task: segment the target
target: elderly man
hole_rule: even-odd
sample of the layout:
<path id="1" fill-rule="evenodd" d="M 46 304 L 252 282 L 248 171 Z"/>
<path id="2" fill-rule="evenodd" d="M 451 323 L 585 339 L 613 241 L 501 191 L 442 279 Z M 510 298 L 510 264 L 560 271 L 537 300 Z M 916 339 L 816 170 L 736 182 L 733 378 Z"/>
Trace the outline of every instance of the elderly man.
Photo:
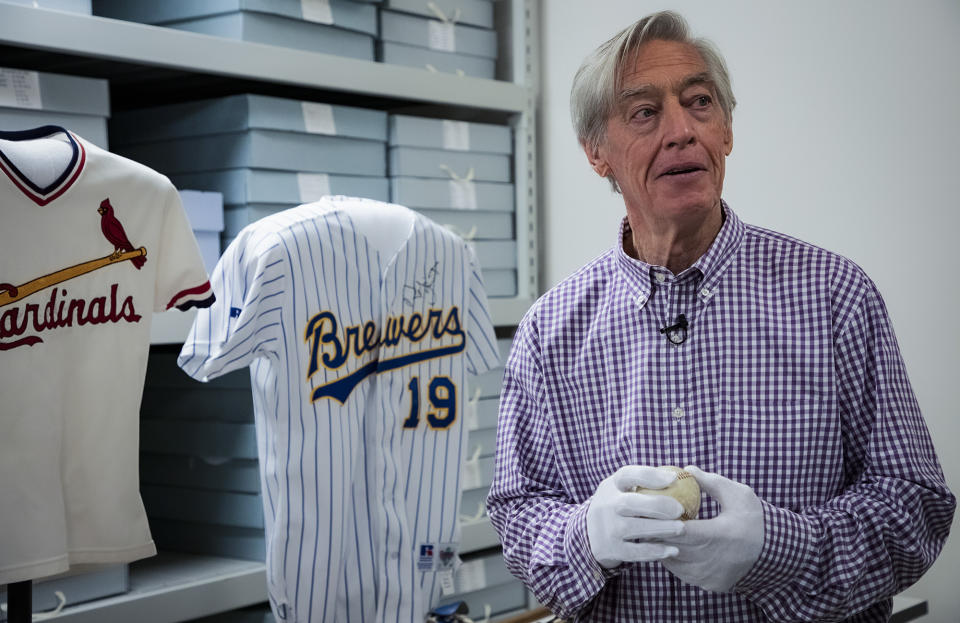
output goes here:
<path id="1" fill-rule="evenodd" d="M 575 129 L 592 168 L 622 193 L 626 211 L 614 247 L 544 295 L 525 315 L 514 340 L 502 389 L 495 478 L 488 499 L 489 513 L 502 541 L 506 563 L 556 615 L 574 620 L 627 621 L 888 620 L 892 596 L 918 579 L 935 560 L 948 533 L 955 506 L 913 394 L 880 293 L 860 268 L 844 258 L 781 234 L 744 224 L 721 198 L 725 161 L 733 146 L 731 115 L 735 103 L 723 58 L 708 42 L 691 38 L 682 17 L 668 11 L 644 18 L 600 47 L 580 66 L 571 95 Z M 705 493 L 698 519 L 680 522 L 681 505 L 670 497 L 632 492 L 634 487 L 663 488 L 677 477 L 664 465 L 687 466 Z"/>

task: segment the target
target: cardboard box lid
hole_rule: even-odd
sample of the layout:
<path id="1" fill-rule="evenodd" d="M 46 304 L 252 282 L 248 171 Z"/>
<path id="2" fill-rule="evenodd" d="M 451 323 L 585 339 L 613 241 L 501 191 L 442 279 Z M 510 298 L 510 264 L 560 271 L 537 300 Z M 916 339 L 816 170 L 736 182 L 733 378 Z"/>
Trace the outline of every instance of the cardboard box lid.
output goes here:
<path id="1" fill-rule="evenodd" d="M 418 15 L 382 10 L 380 14 L 380 36 L 382 40 L 422 47 L 434 50 L 478 56 L 494 59 L 498 56 L 497 32 L 493 30 L 455 23 Z"/>
<path id="2" fill-rule="evenodd" d="M 408 147 L 389 147 L 390 176 L 402 176 L 473 180 L 478 181 L 509 182 L 511 178 L 510 157 L 506 155 Z"/>
<path id="3" fill-rule="evenodd" d="M 313 201 L 324 195 L 343 195 L 364 197 L 385 201 L 389 200 L 388 179 L 382 176 L 360 176 L 319 173 L 281 171 L 243 168 L 220 171 L 204 171 L 172 175 L 170 180 L 179 188 L 193 188 L 218 191 L 224 195 L 224 205 L 257 204 L 266 203 L 296 205 Z"/>
<path id="4" fill-rule="evenodd" d="M 430 17 L 440 17 L 437 13 L 430 8 L 430 4 L 434 5 L 447 19 L 462 23 L 488 28 L 493 28 L 493 3 L 489 0 L 435 0 L 431 3 L 421 0 L 386 0 L 384 6 L 394 10 L 422 15 Z"/>
<path id="5" fill-rule="evenodd" d="M 117 113 L 109 124 L 114 145 L 121 145 L 234 132 L 253 129 L 267 129 L 387 141 L 387 113 L 377 110 L 249 94 L 231 96 L 142 109 Z"/>
<path id="6" fill-rule="evenodd" d="M 467 76 L 488 79 L 495 79 L 495 60 L 481 57 L 434 50 L 387 41 L 379 41 L 378 46 L 378 58 L 381 62 L 424 69 L 434 68 L 433 70 L 445 73 L 462 73 Z"/>
<path id="7" fill-rule="evenodd" d="M 508 154 L 513 152 L 512 132 L 509 126 L 484 123 L 428 118 L 397 114 L 391 114 L 388 118 L 388 143 L 392 146 L 408 146 L 478 152 L 503 153 Z"/>
<path id="8" fill-rule="evenodd" d="M 110 117 L 110 112 L 108 84 L 107 80 L 74 76 L 63 74 L 0 67 L 0 107 L 19 108 L 54 111 Z"/>
<path id="9" fill-rule="evenodd" d="M 104 149 L 108 149 L 107 130 L 107 118 L 102 116 L 70 113 L 64 112 L 14 108 L 0 108 L 0 130 L 9 131 L 26 130 L 48 125 L 54 125 L 59 126 L 76 134 L 90 142 Z"/>
<path id="10" fill-rule="evenodd" d="M 353 138 L 256 129 L 248 131 L 125 146 L 114 150 L 118 153 L 169 176 L 180 173 L 241 168 L 255 168 L 334 173 L 353 175 L 384 176 L 386 167 L 385 143 Z"/>
<path id="11" fill-rule="evenodd" d="M 517 246 L 515 241 L 481 240 L 468 242 L 475 250 L 478 261 L 483 269 L 514 269 L 517 265 Z"/>
<path id="12" fill-rule="evenodd" d="M 420 209 L 486 210 L 508 212 L 514 212 L 514 186 L 510 183 L 455 180 L 450 178 L 440 179 L 395 176 L 390 178 L 391 190 L 391 201 L 413 208 Z"/>
<path id="13" fill-rule="evenodd" d="M 161 25 L 175 21 L 243 11 L 270 14 L 301 20 L 331 25 L 377 36 L 377 22 L 376 7 L 347 0 L 328 0 L 324 2 L 304 2 L 300 0 L 206 0 L 199 2 L 192 0 L 164 0 L 160 2 L 132 2 L 128 0 L 94 0 L 92 8 L 95 15 L 130 21 Z"/>
<path id="14" fill-rule="evenodd" d="M 239 11 L 164 23 L 165 27 L 202 34 L 250 42 L 372 61 L 374 57 L 374 35 L 358 32 L 320 23 L 288 18 L 274 14 Z"/>
<path id="15" fill-rule="evenodd" d="M 514 229 L 513 216 L 510 212 L 496 211 L 468 210 L 449 210 L 417 209 L 415 210 L 436 223 L 449 229 L 464 239 L 473 240 L 494 239 L 507 240 L 514 239 Z"/>

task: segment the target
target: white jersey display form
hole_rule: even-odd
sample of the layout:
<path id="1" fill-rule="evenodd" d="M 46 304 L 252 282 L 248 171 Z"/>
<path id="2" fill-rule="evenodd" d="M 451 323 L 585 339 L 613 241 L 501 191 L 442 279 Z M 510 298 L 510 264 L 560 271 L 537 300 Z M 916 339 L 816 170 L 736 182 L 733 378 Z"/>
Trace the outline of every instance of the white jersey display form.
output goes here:
<path id="1" fill-rule="evenodd" d="M 174 187 L 165 177 L 141 165 L 105 151 L 59 127 L 49 126 L 22 132 L 0 132 L 0 408 L 0 585 L 65 572 L 72 564 L 129 562 L 155 553 L 138 488 L 139 410 L 149 347 L 149 327 L 153 310 L 210 305 L 213 296 L 197 245 Z"/>
<path id="2" fill-rule="evenodd" d="M 218 303 L 200 313 L 179 357 L 179 365 L 194 378 L 206 380 L 247 365 L 251 368 L 265 516 L 268 588 L 273 612 L 282 621 L 420 622 L 439 597 L 438 575 L 451 560 L 441 554 L 458 540 L 459 470 L 466 448 L 463 414 L 466 373 L 477 374 L 497 365 L 499 357 L 480 272 L 471 249 L 454 234 L 405 207 L 363 199 L 330 197 L 262 219 L 242 230 L 223 255 L 211 279 Z"/>

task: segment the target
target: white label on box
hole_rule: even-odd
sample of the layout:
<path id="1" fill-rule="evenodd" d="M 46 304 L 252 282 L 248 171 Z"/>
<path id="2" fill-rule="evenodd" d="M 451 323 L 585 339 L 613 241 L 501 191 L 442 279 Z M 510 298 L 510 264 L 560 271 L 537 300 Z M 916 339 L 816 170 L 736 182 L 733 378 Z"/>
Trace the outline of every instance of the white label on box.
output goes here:
<path id="1" fill-rule="evenodd" d="M 443 120 L 442 124 L 443 132 L 443 149 L 464 151 L 470 149 L 469 132 L 469 126 L 467 122 L 447 120 Z"/>
<path id="2" fill-rule="evenodd" d="M 14 69 L 0 68 L 0 106 L 36 109 L 42 108 L 42 103 L 40 91 L 38 72 Z"/>
<path id="3" fill-rule="evenodd" d="M 457 589 L 461 593 L 465 593 L 486 588 L 486 581 L 484 561 L 480 559 L 462 563 L 457 571 L 456 578 Z"/>
<path id="4" fill-rule="evenodd" d="M 332 106 L 328 104 L 317 103 L 313 102 L 302 102 L 302 109 L 305 128 L 308 133 L 331 135 L 336 135 L 336 129 Z"/>
<path id="5" fill-rule="evenodd" d="M 449 187 L 450 199 L 451 207 L 455 209 L 472 210 L 478 210 L 475 184 L 472 180 L 458 179 L 454 179 L 448 181 Z"/>
<path id="6" fill-rule="evenodd" d="M 304 20 L 314 22 L 326 24 L 333 24 L 334 22 L 331 8 L 328 0 L 301 0 L 301 12 Z"/>
<path id="7" fill-rule="evenodd" d="M 297 180 L 299 191 L 300 201 L 304 203 L 316 201 L 323 197 L 331 194 L 329 176 L 323 173 L 297 173 Z"/>
<path id="8" fill-rule="evenodd" d="M 455 24 L 451 22 L 433 20 L 429 20 L 428 25 L 428 45 L 429 49 L 450 52 L 455 52 Z"/>

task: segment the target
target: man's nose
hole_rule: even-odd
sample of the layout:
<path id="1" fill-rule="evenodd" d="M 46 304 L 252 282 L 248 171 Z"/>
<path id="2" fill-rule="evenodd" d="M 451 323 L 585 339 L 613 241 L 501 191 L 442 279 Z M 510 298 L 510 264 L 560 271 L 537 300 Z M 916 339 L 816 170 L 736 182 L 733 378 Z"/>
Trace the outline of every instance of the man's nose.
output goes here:
<path id="1" fill-rule="evenodd" d="M 686 110 L 680 103 L 675 101 L 664 106 L 662 114 L 663 141 L 667 148 L 674 147 L 681 148 L 693 144 L 696 140 L 690 120 Z"/>

